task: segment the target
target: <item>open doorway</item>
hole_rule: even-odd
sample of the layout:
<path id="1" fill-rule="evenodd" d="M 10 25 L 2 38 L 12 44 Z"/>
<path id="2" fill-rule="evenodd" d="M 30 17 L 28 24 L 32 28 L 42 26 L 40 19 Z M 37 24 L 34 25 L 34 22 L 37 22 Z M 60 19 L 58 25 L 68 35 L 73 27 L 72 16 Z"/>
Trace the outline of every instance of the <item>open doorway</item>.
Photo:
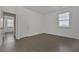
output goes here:
<path id="1" fill-rule="evenodd" d="M 4 38 L 8 35 L 12 35 L 15 40 L 16 38 L 16 14 L 9 13 L 7 12 L 3 12 L 3 36 Z M 12 36 L 10 36 L 10 37 L 11 37 Z"/>

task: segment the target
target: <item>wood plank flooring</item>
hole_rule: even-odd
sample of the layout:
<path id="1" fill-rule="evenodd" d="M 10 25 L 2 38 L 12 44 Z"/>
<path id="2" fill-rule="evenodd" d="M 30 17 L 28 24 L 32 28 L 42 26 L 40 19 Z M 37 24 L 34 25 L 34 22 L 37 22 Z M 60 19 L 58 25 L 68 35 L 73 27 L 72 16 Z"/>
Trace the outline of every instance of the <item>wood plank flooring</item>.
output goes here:
<path id="1" fill-rule="evenodd" d="M 0 51 L 3 52 L 79 52 L 79 40 L 75 39 L 67 38 L 54 35 L 47 34 L 43 33 L 44 34 L 41 34 L 29 37 L 21 38 L 20 40 L 16 40 L 15 42 L 15 40 L 11 41 L 8 43 L 7 41 L 10 39 L 12 38 L 10 38 L 7 40 L 6 38 L 5 42 L 7 42 L 7 43 L 2 42 L 5 44 L 2 44 L 1 48 L 0 46 L 1 50 Z"/>

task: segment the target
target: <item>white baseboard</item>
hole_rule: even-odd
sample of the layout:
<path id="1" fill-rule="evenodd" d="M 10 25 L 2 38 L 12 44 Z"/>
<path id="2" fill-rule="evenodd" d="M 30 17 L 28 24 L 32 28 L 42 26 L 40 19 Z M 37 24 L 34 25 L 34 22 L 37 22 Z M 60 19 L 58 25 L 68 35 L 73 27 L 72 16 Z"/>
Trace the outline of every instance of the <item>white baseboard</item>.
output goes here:
<path id="1" fill-rule="evenodd" d="M 70 38 L 77 39 L 79 40 L 79 38 L 70 36 L 63 35 L 50 33 L 46 33 L 46 34 L 57 35 L 58 36 Z M 36 36 L 34 35 L 43 34 L 41 33 L 34 33 L 32 34 L 28 34 L 27 36 L 23 36 L 16 38 L 19 39 L 25 37 Z"/>
<path id="2" fill-rule="evenodd" d="M 18 41 L 20 38 L 27 37 L 34 36 L 39 34 L 43 34 L 41 33 L 35 33 L 33 34 L 29 34 L 25 36 L 17 37 Z"/>
<path id="3" fill-rule="evenodd" d="M 58 34 L 48 33 L 47 34 L 55 35 L 63 37 L 71 38 L 79 40 L 79 38 L 70 36 L 62 35 Z"/>

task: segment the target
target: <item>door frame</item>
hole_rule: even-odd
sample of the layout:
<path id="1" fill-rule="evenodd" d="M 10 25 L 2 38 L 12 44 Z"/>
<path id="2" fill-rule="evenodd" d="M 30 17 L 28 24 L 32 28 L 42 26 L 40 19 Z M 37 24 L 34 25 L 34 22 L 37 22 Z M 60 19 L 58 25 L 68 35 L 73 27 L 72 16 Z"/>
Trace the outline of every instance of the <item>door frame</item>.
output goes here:
<path id="1" fill-rule="evenodd" d="M 4 28 L 4 16 L 6 15 L 15 17 L 14 18 L 14 37 L 16 40 L 16 14 L 8 12 L 3 11 L 3 30 Z"/>

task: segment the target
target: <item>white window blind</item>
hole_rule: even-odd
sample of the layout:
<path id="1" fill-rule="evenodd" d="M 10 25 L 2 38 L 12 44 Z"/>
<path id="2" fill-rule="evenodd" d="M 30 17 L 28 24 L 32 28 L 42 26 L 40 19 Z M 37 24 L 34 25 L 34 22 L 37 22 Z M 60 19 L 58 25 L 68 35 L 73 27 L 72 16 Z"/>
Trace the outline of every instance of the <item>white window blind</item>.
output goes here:
<path id="1" fill-rule="evenodd" d="M 14 20 L 8 19 L 7 20 L 7 27 L 14 27 Z"/>
<path id="2" fill-rule="evenodd" d="M 69 12 L 65 12 L 67 13 L 59 14 L 58 23 L 59 23 L 59 27 L 69 27 L 69 20 L 70 16 L 69 18 L 70 14 Z"/>

